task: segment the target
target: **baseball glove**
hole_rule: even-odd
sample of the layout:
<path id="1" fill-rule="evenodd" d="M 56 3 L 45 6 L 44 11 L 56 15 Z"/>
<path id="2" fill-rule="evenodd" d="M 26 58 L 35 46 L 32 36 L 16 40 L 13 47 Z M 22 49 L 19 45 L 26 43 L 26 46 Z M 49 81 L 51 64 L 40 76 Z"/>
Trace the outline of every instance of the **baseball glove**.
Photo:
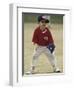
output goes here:
<path id="1" fill-rule="evenodd" d="M 50 44 L 46 47 L 51 51 L 49 52 L 53 53 L 55 49 L 55 45 L 54 44 Z"/>

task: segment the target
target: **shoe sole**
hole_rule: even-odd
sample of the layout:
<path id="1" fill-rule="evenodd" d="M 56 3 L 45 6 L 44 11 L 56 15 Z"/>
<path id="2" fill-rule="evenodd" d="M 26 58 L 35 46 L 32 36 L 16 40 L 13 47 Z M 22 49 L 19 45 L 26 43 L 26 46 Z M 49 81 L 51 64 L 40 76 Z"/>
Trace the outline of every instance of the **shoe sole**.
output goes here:
<path id="1" fill-rule="evenodd" d="M 53 71 L 56 73 L 61 73 L 61 71 Z"/>

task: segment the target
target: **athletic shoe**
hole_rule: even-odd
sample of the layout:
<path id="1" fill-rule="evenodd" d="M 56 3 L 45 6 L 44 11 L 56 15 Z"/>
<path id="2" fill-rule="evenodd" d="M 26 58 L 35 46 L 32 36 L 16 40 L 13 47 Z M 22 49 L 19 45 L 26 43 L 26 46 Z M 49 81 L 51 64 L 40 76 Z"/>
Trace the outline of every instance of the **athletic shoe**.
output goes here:
<path id="1" fill-rule="evenodd" d="M 56 73 L 60 73 L 61 72 L 58 68 L 53 71 Z"/>

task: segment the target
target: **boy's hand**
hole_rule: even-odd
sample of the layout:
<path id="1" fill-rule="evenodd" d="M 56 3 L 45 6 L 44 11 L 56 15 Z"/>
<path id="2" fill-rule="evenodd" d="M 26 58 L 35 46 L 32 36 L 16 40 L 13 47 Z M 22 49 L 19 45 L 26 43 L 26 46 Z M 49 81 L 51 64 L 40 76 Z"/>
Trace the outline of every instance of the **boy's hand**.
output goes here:
<path id="1" fill-rule="evenodd" d="M 51 51 L 49 52 L 53 53 L 55 49 L 55 45 L 54 44 L 50 44 L 46 47 Z"/>
<path id="2" fill-rule="evenodd" d="M 38 46 L 35 42 L 34 45 L 34 50 L 37 50 Z"/>
<path id="3" fill-rule="evenodd" d="M 39 46 L 36 44 L 35 43 L 34 48 L 37 48 Z"/>

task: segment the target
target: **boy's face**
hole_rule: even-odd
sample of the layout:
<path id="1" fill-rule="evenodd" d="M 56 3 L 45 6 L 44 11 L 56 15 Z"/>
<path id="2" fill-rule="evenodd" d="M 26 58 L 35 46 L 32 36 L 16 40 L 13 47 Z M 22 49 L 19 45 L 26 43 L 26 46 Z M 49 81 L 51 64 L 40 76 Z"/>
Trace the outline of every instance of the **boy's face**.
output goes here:
<path id="1" fill-rule="evenodd" d="M 47 24 L 45 21 L 46 20 L 41 20 L 39 23 L 41 29 L 45 29 L 45 28 Z"/>

